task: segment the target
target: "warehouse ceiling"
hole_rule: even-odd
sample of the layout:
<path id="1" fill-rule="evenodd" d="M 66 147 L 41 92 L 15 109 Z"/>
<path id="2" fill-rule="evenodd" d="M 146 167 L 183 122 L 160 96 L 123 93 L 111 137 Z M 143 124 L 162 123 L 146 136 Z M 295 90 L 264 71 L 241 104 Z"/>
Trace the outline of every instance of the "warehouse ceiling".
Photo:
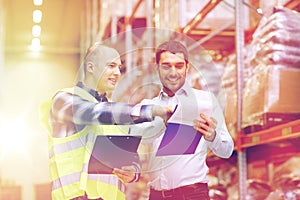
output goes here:
<path id="1" fill-rule="evenodd" d="M 6 53 L 14 53 L 28 51 L 33 37 L 32 34 L 32 27 L 34 23 L 32 19 L 32 12 L 36 9 L 40 9 L 43 14 L 41 24 L 41 34 L 40 38 L 42 48 L 45 53 L 60 53 L 71 54 L 80 52 L 80 24 L 82 12 L 85 6 L 85 0 L 44 0 L 42 6 L 33 6 L 33 0 L 2 0 L 5 19 L 5 40 L 4 44 Z M 206 49 L 211 49 L 229 51 L 234 49 L 234 13 L 234 7 L 233 0 L 221 1 L 209 1 L 207 0 L 200 5 L 200 7 L 194 10 L 193 14 L 187 15 L 187 19 L 193 17 L 205 5 L 214 2 L 220 2 L 217 6 L 210 11 L 203 21 L 196 26 L 193 30 L 188 32 L 187 34 L 197 40 L 203 40 L 202 43 Z M 221 24 L 228 24 L 230 25 L 226 28 L 224 26 L 224 31 L 219 30 L 220 32 L 210 39 L 205 40 L 206 36 L 213 32 L 221 26 Z M 187 1 L 188 3 L 187 9 L 193 9 L 197 4 L 193 1 Z M 250 15 L 257 17 L 251 10 Z M 255 26 L 250 24 L 250 28 Z M 295 3 L 300 1 L 291 1 Z M 247 20 L 251 22 L 251 18 Z M 228 14 L 224 13 L 225 10 Z"/>
<path id="2" fill-rule="evenodd" d="M 42 12 L 42 20 L 40 24 L 41 28 L 41 34 L 40 39 L 43 53 L 54 53 L 71 54 L 80 52 L 80 24 L 82 12 L 85 6 L 85 0 L 44 0 L 42 6 L 34 6 L 33 0 L 2 0 L 5 13 L 5 53 L 18 53 L 31 50 L 29 48 L 32 38 L 32 26 L 35 24 L 32 19 L 32 14 L 35 9 L 40 9 Z M 221 17 L 216 19 L 216 13 L 220 13 L 219 9 L 214 9 L 212 13 L 201 23 L 197 27 L 198 32 L 193 31 L 187 34 L 197 40 L 203 39 L 207 35 L 215 28 L 208 26 L 215 25 L 218 27 L 218 23 L 225 24 L 224 20 L 231 21 L 233 20 L 233 15 L 227 18 Z M 233 49 L 234 41 L 234 31 L 230 31 L 229 34 L 222 35 L 206 42 L 202 44 L 208 49 L 215 49 L 224 50 Z M 229 5 L 222 2 L 218 7 L 229 11 L 229 13 L 233 13 L 233 9 Z M 207 1 L 201 4 L 190 17 L 194 16 L 207 2 Z M 194 5 L 189 5 L 188 9 L 195 7 Z M 186 1 L 190 4 L 192 1 Z"/>
<path id="3" fill-rule="evenodd" d="M 32 35 L 32 26 L 35 24 L 32 18 L 32 14 L 35 9 L 40 9 L 42 12 L 41 30 L 40 41 L 43 51 L 49 53 L 79 53 L 80 35 L 80 24 L 81 12 L 84 7 L 84 0 L 44 0 L 42 6 L 34 6 L 33 0 L 2 0 L 5 22 L 4 30 L 5 28 L 4 44 L 6 54 L 7 53 L 20 53 L 25 51 L 29 51 L 29 46 L 31 45 Z"/>
<path id="4" fill-rule="evenodd" d="M 29 47 L 32 39 L 32 26 L 35 24 L 32 19 L 32 14 L 35 9 L 40 9 L 42 12 L 42 20 L 40 24 L 41 28 L 41 34 L 40 39 L 43 53 L 61 53 L 66 54 L 71 53 L 71 54 L 80 52 L 79 45 L 80 47 L 80 29 L 81 13 L 85 6 L 85 0 L 44 0 L 42 6 L 34 6 L 33 0 L 2 0 L 5 13 L 4 12 L 5 20 L 5 40 L 4 44 L 6 53 L 21 53 L 25 51 L 30 51 Z M 223 49 L 224 47 L 232 49 L 233 41 L 232 31 L 229 36 L 221 36 L 220 39 L 216 38 L 206 43 L 205 47 L 209 49 Z M 222 20 L 216 20 L 212 23 L 206 19 L 203 23 L 199 24 L 201 28 L 205 25 L 206 29 L 201 29 L 196 35 L 192 33 L 188 34 L 198 40 L 204 37 L 212 31 L 209 27 L 207 30 L 207 24 L 214 24 L 217 26 L 217 22 L 224 23 Z M 206 1 L 195 11 L 200 10 L 200 7 L 208 3 Z M 219 7 L 226 7 L 225 3 L 221 3 Z M 232 12 L 233 10 L 227 5 L 228 11 Z M 196 6 L 192 5 L 187 7 L 192 8 Z M 207 17 L 211 20 L 211 15 Z M 232 17 L 228 19 L 232 22 Z M 190 16 L 188 17 L 194 16 L 195 13 Z"/>

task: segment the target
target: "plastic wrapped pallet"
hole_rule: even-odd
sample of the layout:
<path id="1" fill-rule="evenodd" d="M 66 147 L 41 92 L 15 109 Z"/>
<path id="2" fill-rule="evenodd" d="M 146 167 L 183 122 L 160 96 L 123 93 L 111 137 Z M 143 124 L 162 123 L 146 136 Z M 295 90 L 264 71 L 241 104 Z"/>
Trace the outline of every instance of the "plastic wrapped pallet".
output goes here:
<path id="1" fill-rule="evenodd" d="M 247 193 L 245 197 L 245 199 L 250 200 L 265 200 L 271 191 L 271 186 L 265 182 L 260 180 L 249 179 L 248 181 L 247 179 Z M 238 200 L 239 198 L 238 191 L 238 184 L 235 184 L 227 189 L 228 196 L 228 200 Z"/>
<path id="2" fill-rule="evenodd" d="M 256 56 L 257 55 L 261 57 L 263 57 L 274 52 L 281 52 L 285 53 L 289 55 L 298 56 L 298 60 L 300 56 L 300 51 L 299 47 L 289 46 L 273 42 L 267 42 L 262 45 L 257 52 Z M 299 45 L 300 47 L 300 42 Z M 300 37 L 300 34 L 299 35 Z"/>
<path id="3" fill-rule="evenodd" d="M 234 140 L 236 140 L 237 136 L 237 119 L 236 115 L 237 111 L 237 95 L 236 88 L 233 84 L 231 87 L 227 87 L 225 90 L 226 94 L 226 103 L 224 113 L 226 124 L 229 132 L 233 139 Z"/>
<path id="4" fill-rule="evenodd" d="M 270 65 L 279 65 L 277 64 L 285 65 L 285 67 L 287 67 L 300 68 L 300 55 L 297 55 L 298 52 L 295 52 L 295 54 L 287 48 L 284 48 L 286 49 L 281 51 L 279 50 L 271 50 L 271 52 L 261 51 L 258 52 L 256 58 L 253 60 L 252 65 L 257 65 L 261 64 Z M 300 49 L 298 49 L 296 50 L 300 52 Z"/>
<path id="5" fill-rule="evenodd" d="M 226 187 L 223 185 L 219 184 L 209 188 L 209 194 L 210 200 L 227 200 L 228 196 L 227 198 L 227 194 Z"/>
<path id="6" fill-rule="evenodd" d="M 300 49 L 299 47 L 284 45 L 286 44 L 275 43 L 277 42 L 268 41 L 270 42 L 260 44 L 256 44 L 256 48 L 255 46 L 256 51 L 255 55 L 250 59 L 251 61 L 251 65 L 256 66 L 260 64 L 279 64 L 284 65 L 288 67 L 300 68 Z M 300 47 L 300 38 L 299 39 L 299 45 Z M 300 33 L 299 36 L 300 37 Z"/>
<path id="7" fill-rule="evenodd" d="M 273 15 L 268 18 L 263 18 L 253 36 L 254 39 L 251 44 L 253 52 L 255 52 L 248 56 L 248 60 L 250 60 L 251 65 L 255 67 L 260 64 L 270 65 L 279 64 L 285 65 L 287 67 L 291 67 L 300 68 L 300 48 L 299 50 L 300 42 L 300 14 L 291 10 L 284 8 L 276 8 Z"/>
<path id="8" fill-rule="evenodd" d="M 254 39 L 253 44 L 259 44 L 262 46 L 267 43 L 270 42 L 286 45 L 286 46 L 299 47 L 300 43 L 300 34 L 299 29 L 296 29 L 292 31 L 282 28 L 283 29 L 278 29 L 274 31 L 270 31 L 267 33 L 262 35 L 256 36 L 255 41 Z"/>
<path id="9" fill-rule="evenodd" d="M 222 77 L 222 87 L 224 88 L 225 96 L 225 103 L 226 101 L 224 112 L 225 119 L 228 130 L 234 140 L 236 139 L 236 131 L 237 133 L 236 126 L 237 121 L 236 114 L 237 97 L 236 88 L 236 57 L 233 53 L 229 58 L 229 60 L 226 66 L 224 73 Z"/>
<path id="10" fill-rule="evenodd" d="M 292 35 L 284 30 L 271 33 L 276 34 L 276 38 L 274 38 L 263 43 L 261 42 L 257 42 L 252 44 L 252 50 L 256 52 L 251 54 L 253 55 L 247 57 L 247 59 L 252 66 L 256 66 L 261 64 L 270 65 L 275 65 L 280 64 L 286 66 L 284 67 L 289 67 L 300 68 L 300 47 L 299 49 L 300 43 L 300 29 L 298 34 L 294 34 L 295 39 L 292 40 Z M 298 43 L 298 47 L 290 44 L 297 44 Z M 287 40 L 283 40 L 284 37 Z"/>
<path id="11" fill-rule="evenodd" d="M 243 114 L 242 124 L 243 132 L 247 133 L 263 129 L 300 118 L 300 106 L 297 102 L 300 96 L 300 48 L 300 14 L 287 8 L 275 8 L 274 12 L 271 16 L 262 18 L 253 36 L 254 39 L 250 45 L 251 49 L 245 60 L 253 69 L 250 78 L 246 81 L 245 90 L 243 98 Z"/>
<path id="12" fill-rule="evenodd" d="M 224 73 L 222 77 L 222 86 L 225 88 L 231 87 L 236 84 L 236 56 L 235 54 L 231 54 L 228 58 L 228 63 L 227 61 L 226 67 L 224 71 Z"/>
<path id="13" fill-rule="evenodd" d="M 280 182 L 281 177 L 291 174 L 300 178 L 300 156 L 296 156 L 298 157 L 293 157 L 287 160 L 287 161 L 280 165 L 275 168 L 273 178 L 273 182 L 276 183 Z"/>
<path id="14" fill-rule="evenodd" d="M 283 196 L 283 198 L 289 200 L 300 199 L 300 157 L 292 157 L 284 163 L 280 165 L 275 168 L 272 182 L 274 190 L 274 192 L 270 194 L 268 200 L 274 199 L 274 198 L 279 196 Z"/>
<path id="15" fill-rule="evenodd" d="M 225 106 L 224 113 L 227 127 L 229 132 L 234 140 L 236 139 L 237 135 L 237 89 L 236 82 L 237 84 L 236 63 L 236 56 L 237 55 L 234 54 L 230 55 L 222 77 L 222 86 L 224 90 L 226 99 L 225 100 Z M 244 67 L 243 74 L 243 83 L 242 88 L 244 88 L 245 83 L 251 75 L 252 73 L 253 67 L 252 67 L 246 63 Z M 246 53 L 251 53 L 251 50 L 249 46 L 246 46 L 244 50 L 244 55 L 246 55 Z"/>
<path id="16" fill-rule="evenodd" d="M 298 12 L 291 10 L 287 8 L 275 8 L 273 13 L 271 16 L 262 18 L 254 34 L 253 33 L 254 43 L 257 38 L 261 38 L 264 34 L 266 34 L 275 30 L 279 30 L 283 29 L 292 32 L 297 32 L 298 29 L 299 31 L 300 19 L 300 15 Z"/>
<path id="17" fill-rule="evenodd" d="M 271 126 L 293 120 L 299 118 L 300 108 L 299 100 L 300 98 L 300 69 L 293 68 L 289 68 L 279 65 L 260 65 L 255 70 L 253 74 L 246 84 L 243 101 L 242 127 L 247 134 L 249 127 L 254 127 L 256 130 L 260 128 L 267 128 Z"/>

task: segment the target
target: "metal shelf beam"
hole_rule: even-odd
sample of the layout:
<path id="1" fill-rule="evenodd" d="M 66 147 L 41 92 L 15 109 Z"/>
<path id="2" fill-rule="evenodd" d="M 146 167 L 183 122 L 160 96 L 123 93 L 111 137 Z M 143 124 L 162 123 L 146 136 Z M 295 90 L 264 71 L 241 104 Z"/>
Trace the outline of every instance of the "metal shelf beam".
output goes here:
<path id="1" fill-rule="evenodd" d="M 253 133 L 245 135 L 242 135 L 241 140 L 241 148 L 246 148 L 264 144 L 280 141 L 287 139 L 293 138 L 300 137 L 300 120 L 296 120 L 285 124 L 276 126 L 268 129 Z"/>
<path id="2" fill-rule="evenodd" d="M 203 21 L 207 14 L 217 6 L 221 1 L 222 0 L 210 0 L 203 8 L 203 9 L 199 11 L 195 17 L 190 21 L 187 24 L 182 30 L 183 33 L 186 34 L 187 34 L 193 29 L 202 21 Z"/>
<path id="3" fill-rule="evenodd" d="M 291 0 L 287 2 L 284 6 L 285 7 L 293 10 L 299 6 L 300 6 L 300 0 Z"/>
<path id="4" fill-rule="evenodd" d="M 127 25 L 131 25 L 133 21 L 135 15 L 139 7 L 143 1 L 144 0 L 139 0 L 134 6 L 131 13 L 129 17 L 127 15 L 125 18 L 125 22 L 123 26 L 122 25 L 122 29 L 121 32 L 125 31 L 127 26 Z"/>

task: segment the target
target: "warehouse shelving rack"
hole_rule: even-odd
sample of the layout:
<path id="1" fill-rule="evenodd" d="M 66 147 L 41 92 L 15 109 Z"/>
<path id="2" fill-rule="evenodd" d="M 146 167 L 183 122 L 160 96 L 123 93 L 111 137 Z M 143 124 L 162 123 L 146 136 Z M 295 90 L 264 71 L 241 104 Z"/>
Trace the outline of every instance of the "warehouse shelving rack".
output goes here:
<path id="1" fill-rule="evenodd" d="M 253 33 L 256 27 L 245 31 L 243 27 L 243 22 L 244 18 L 242 9 L 244 2 L 239 0 L 235 0 L 235 16 L 237 16 L 235 22 L 235 30 L 226 30 L 231 24 L 226 25 L 212 32 L 205 34 L 205 32 L 199 30 L 195 30 L 196 25 L 200 23 L 208 13 L 212 11 L 222 1 L 218 0 L 215 1 L 211 0 L 203 8 L 181 31 L 191 37 L 198 38 L 200 44 L 205 43 L 212 38 L 217 39 L 221 37 L 229 37 L 229 44 L 227 47 L 235 46 L 236 55 L 237 59 L 237 83 L 238 105 L 237 114 L 238 118 L 237 127 L 238 131 L 237 140 L 235 144 L 235 150 L 233 155 L 238 158 L 232 158 L 228 160 L 217 158 L 210 153 L 208 157 L 208 162 L 216 164 L 219 164 L 223 162 L 238 162 L 239 180 L 239 191 L 241 200 L 245 199 L 247 190 L 246 186 L 247 174 L 247 154 L 252 159 L 256 159 L 252 152 L 253 148 L 257 150 L 264 145 L 275 143 L 285 142 L 290 139 L 296 138 L 300 139 L 300 120 L 294 121 L 249 134 L 243 134 L 241 128 L 242 96 L 242 81 L 244 64 L 243 59 L 243 50 L 245 42 L 251 41 Z M 300 5 L 300 0 L 289 0 L 284 5 L 285 7 L 299 11 Z M 264 146 L 262 147 L 272 149 L 260 155 L 273 154 L 282 154 L 287 151 L 274 151 L 272 147 Z M 289 148 L 288 151 L 299 151 L 299 149 Z M 247 5 L 254 9 L 248 3 Z M 235 38 L 235 45 L 234 44 L 234 36 Z"/>

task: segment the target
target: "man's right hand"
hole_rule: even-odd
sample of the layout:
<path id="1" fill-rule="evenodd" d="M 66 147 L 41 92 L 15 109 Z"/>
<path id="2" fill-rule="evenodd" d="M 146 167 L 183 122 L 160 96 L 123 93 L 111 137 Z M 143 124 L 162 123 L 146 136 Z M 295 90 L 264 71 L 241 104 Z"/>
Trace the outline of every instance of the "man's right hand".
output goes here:
<path id="1" fill-rule="evenodd" d="M 154 105 L 153 106 L 152 111 L 152 115 L 153 117 L 156 116 L 163 118 L 165 122 L 166 123 L 172 115 L 175 110 L 170 106 Z"/>

